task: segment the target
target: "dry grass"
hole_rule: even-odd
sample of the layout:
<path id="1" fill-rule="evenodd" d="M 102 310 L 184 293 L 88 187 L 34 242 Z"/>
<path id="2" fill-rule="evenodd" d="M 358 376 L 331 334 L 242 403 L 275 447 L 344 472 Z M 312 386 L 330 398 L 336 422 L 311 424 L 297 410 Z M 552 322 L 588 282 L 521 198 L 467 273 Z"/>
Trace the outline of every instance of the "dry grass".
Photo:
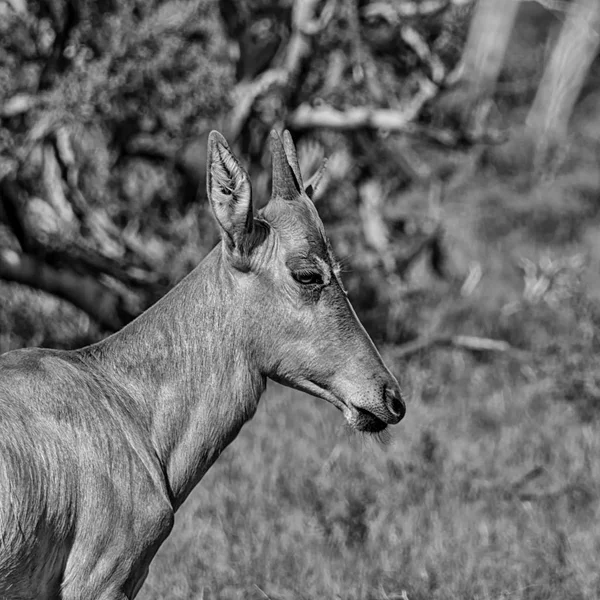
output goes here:
<path id="1" fill-rule="evenodd" d="M 452 361 L 457 381 L 431 402 L 423 394 L 431 372 L 409 364 L 408 373 L 415 386 L 408 415 L 386 447 L 340 429 L 340 415 L 320 401 L 274 386 L 269 390 L 255 419 L 224 454 L 179 514 L 175 531 L 160 552 L 141 595 L 144 600 L 163 598 L 315 598 L 382 599 L 401 598 L 404 590 L 411 600 L 441 598 L 597 598 L 600 588 L 597 566 L 600 532 L 593 528 L 599 517 L 600 437 L 597 423 L 582 425 L 573 407 L 552 401 L 545 381 L 513 385 L 508 367 L 474 367 L 457 356 L 445 356 L 440 361 Z"/>

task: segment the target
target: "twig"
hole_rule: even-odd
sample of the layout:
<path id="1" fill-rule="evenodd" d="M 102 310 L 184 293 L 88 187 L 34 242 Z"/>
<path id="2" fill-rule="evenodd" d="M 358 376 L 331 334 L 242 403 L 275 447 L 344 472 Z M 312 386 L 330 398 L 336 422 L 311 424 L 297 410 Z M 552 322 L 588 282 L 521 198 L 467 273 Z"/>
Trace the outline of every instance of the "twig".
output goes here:
<path id="1" fill-rule="evenodd" d="M 157 160 L 169 162 L 174 162 L 176 159 L 179 145 L 169 141 L 158 139 L 154 136 L 147 134 L 139 134 L 130 139 L 125 146 L 125 151 L 127 155 L 134 155 L 153 160 Z"/>
<path id="2" fill-rule="evenodd" d="M 541 476 L 546 473 L 546 469 L 542 465 L 537 465 L 526 473 L 520 477 L 510 485 L 510 490 L 514 493 L 519 493 L 529 483 L 533 481 Z"/>
<path id="3" fill-rule="evenodd" d="M 369 128 L 374 129 L 381 129 L 392 132 L 400 132 L 405 131 L 407 127 L 418 114 L 425 103 L 429 98 L 433 97 L 434 93 L 424 94 L 406 110 L 376 109 L 369 107 L 354 107 L 342 111 L 329 107 L 320 107 L 314 108 L 307 104 L 300 105 L 287 119 L 289 126 L 297 130 L 323 128 L 344 131 Z"/>
<path id="4" fill-rule="evenodd" d="M 314 16 L 315 10 L 315 2 L 296 2 L 294 6 L 294 12 L 293 19 L 296 30 L 308 36 L 313 36 L 321 32 L 327 27 L 335 12 L 335 8 L 336 0 L 328 0 L 317 18 Z"/>
<path id="5" fill-rule="evenodd" d="M 140 263 L 149 268 L 154 268 L 154 262 L 145 249 L 142 243 L 131 235 L 127 235 L 116 226 L 104 208 L 91 209 L 79 186 L 79 170 L 71 142 L 71 137 L 66 128 L 60 127 L 54 132 L 56 151 L 61 161 L 63 169 L 66 173 L 66 181 L 70 205 L 66 201 L 59 166 L 54 150 L 47 143 L 44 148 L 50 148 L 49 152 L 44 153 L 45 172 L 47 163 L 52 167 L 51 178 L 47 178 L 52 185 L 53 194 L 52 198 L 54 206 L 62 220 L 68 224 L 72 224 L 74 215 L 73 208 L 81 221 L 88 227 L 93 238 L 106 256 L 121 256 L 125 250 L 131 252 Z"/>
<path id="6" fill-rule="evenodd" d="M 333 0 L 329 0 L 319 17 L 315 16 L 319 0 L 296 0 L 293 7 L 292 32 L 281 68 L 272 68 L 263 73 L 255 80 L 251 82 L 241 82 L 233 91 L 234 107 L 228 119 L 227 135 L 229 139 L 236 140 L 245 126 L 257 98 L 273 88 L 279 88 L 282 95 L 288 95 L 292 93 L 295 81 L 305 59 L 309 56 L 311 49 L 311 43 L 310 38 L 321 31 L 329 22 L 333 14 Z"/>
<path id="7" fill-rule="evenodd" d="M 271 69 L 261 74 L 256 80 L 249 82 L 242 82 L 237 85 L 233 93 L 234 101 L 234 106 L 226 122 L 227 139 L 235 140 L 239 136 L 252 110 L 253 105 L 258 97 L 266 93 L 271 87 L 278 86 L 284 86 L 288 80 L 288 74 L 282 69 Z"/>
<path id="8" fill-rule="evenodd" d="M 99 253 L 82 239 L 70 243 L 66 248 L 53 248 L 45 246 L 39 246 L 34 249 L 36 255 L 43 256 L 44 261 L 49 267 L 62 268 L 65 264 L 76 271 L 88 272 L 95 276 L 106 275 L 131 288 L 136 288 L 149 293 L 156 298 L 161 296 L 168 291 L 165 285 L 160 284 L 157 273 L 134 268 L 127 269 L 123 268 L 118 260 L 114 260 Z"/>
<path id="9" fill-rule="evenodd" d="M 51 269 L 61 270 L 66 264 L 75 271 L 90 272 L 94 276 L 107 275 L 130 287 L 135 287 L 149 293 L 155 298 L 162 295 L 168 290 L 159 282 L 156 271 L 141 269 L 124 269 L 118 260 L 114 260 L 98 252 L 96 248 L 84 238 L 79 236 L 62 237 L 58 245 L 42 241 L 28 230 L 23 217 L 24 207 L 28 201 L 26 194 L 14 181 L 6 178 L 0 181 L 0 195 L 2 209 L 1 213 L 10 229 L 17 239 L 22 249 L 27 255 L 39 257 Z M 133 248 L 134 256 L 139 259 L 139 254 L 134 251 L 141 244 L 135 240 L 125 240 L 126 248 Z M 113 223 L 116 239 L 121 236 L 128 238 L 132 236 L 122 235 Z"/>
<path id="10" fill-rule="evenodd" d="M 256 584 L 253 584 L 256 589 L 268 600 L 271 600 L 269 596 Z"/>
<path id="11" fill-rule="evenodd" d="M 23 114 L 42 104 L 45 100 L 45 95 L 41 94 L 34 96 L 29 94 L 21 93 L 13 96 L 4 102 L 4 103 L 0 108 L 0 117 L 8 118 Z"/>
<path id="12" fill-rule="evenodd" d="M 71 234 L 75 223 L 75 214 L 65 195 L 63 187 L 60 166 L 57 160 L 53 146 L 47 143 L 43 145 L 43 170 L 42 177 L 47 201 L 54 209 L 57 215 L 68 229 Z"/>
<path id="13" fill-rule="evenodd" d="M 451 347 L 477 352 L 503 352 L 521 355 L 529 355 L 526 351 L 521 350 L 514 347 L 504 340 L 499 340 L 474 336 L 458 335 L 434 335 L 421 337 L 395 348 L 390 349 L 390 354 L 396 359 L 406 357 L 434 346 Z"/>
<path id="14" fill-rule="evenodd" d="M 384 19 L 390 23 L 394 23 L 398 22 L 402 19 L 413 17 L 429 17 L 444 11 L 453 3 L 452 0 L 424 0 L 420 2 L 411 2 L 407 1 L 395 3 L 393 6 L 386 2 L 375 2 L 368 5 L 363 11 L 364 16 L 371 17 L 375 16 Z"/>
<path id="15" fill-rule="evenodd" d="M 402 39 L 415 53 L 419 58 L 428 68 L 430 72 L 430 76 L 433 82 L 439 85 L 443 83 L 446 75 L 446 68 L 441 60 L 429 47 L 427 43 L 421 35 L 413 28 L 409 26 L 404 26 L 400 28 L 400 34 Z"/>

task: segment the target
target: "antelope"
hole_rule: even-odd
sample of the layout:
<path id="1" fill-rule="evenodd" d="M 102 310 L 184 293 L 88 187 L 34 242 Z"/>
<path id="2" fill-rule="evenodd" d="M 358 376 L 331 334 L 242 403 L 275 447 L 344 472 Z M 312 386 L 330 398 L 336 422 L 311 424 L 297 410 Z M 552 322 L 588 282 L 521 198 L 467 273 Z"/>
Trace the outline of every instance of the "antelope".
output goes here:
<path id="1" fill-rule="evenodd" d="M 0 356 L 0 599 L 124 600 L 134 598 L 145 580 L 151 561 L 173 527 L 174 515 L 195 486 L 255 412 L 268 378 L 326 400 L 339 409 L 353 429 L 376 433 L 404 418 L 405 406 L 399 386 L 358 319 L 348 299 L 322 223 L 311 198 L 314 186 L 304 186 L 291 134 L 271 132 L 272 195 L 265 207 L 254 214 L 250 179 L 222 135 L 213 130 L 208 140 L 207 193 L 222 239 L 206 258 L 161 300 L 120 331 L 97 343 L 77 350 L 21 349 Z"/>

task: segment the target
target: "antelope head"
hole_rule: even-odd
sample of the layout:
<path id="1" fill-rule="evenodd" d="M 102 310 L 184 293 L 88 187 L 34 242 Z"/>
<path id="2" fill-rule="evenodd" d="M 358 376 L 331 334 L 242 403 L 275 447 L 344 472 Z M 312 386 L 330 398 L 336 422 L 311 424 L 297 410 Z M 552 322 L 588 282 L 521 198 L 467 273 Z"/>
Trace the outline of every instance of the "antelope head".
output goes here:
<path id="1" fill-rule="evenodd" d="M 283 142 L 274 130 L 270 136 L 272 159 L 272 196 L 262 210 L 254 212 L 249 178 L 221 134 L 214 131 L 209 136 L 207 179 L 208 196 L 222 235 L 222 267 L 235 283 L 237 305 L 243 307 L 239 327 L 243 327 L 247 346 L 245 351 L 262 375 L 326 400 L 342 411 L 348 423 L 358 431 L 379 432 L 401 420 L 406 412 L 399 383 L 388 369 L 356 315 L 341 281 L 339 266 L 334 256 L 322 222 L 311 199 L 312 186 L 304 187 L 295 148 L 289 132 L 283 132 Z"/>

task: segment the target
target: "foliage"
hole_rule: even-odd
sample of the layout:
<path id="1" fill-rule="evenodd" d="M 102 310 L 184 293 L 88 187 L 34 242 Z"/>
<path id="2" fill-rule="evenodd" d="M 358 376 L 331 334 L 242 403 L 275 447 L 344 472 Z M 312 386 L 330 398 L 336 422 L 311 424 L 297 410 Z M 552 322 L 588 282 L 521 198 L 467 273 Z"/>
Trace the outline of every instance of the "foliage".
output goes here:
<path id="1" fill-rule="evenodd" d="M 181 174 L 155 161 L 164 147 L 196 135 L 226 107 L 233 73 L 214 3 L 196 0 L 187 2 L 145 3 L 42 2 L 22 14 L 9 12 L 6 20 L 2 20 L 4 56 L 0 69 L 0 106 L 5 107 L 0 150 L 0 176 L 15 180 L 56 210 L 57 200 L 47 188 L 46 152 L 54 146 L 61 169 L 72 169 L 73 179 L 56 185 L 74 206 L 77 213 L 88 211 L 106 221 L 111 232 L 111 222 L 138 238 L 138 247 L 145 246 L 155 270 L 161 269 L 172 244 L 180 244 L 183 232 L 190 231 L 187 206 L 177 197 L 186 195 L 186 182 Z M 116 239 L 109 248 L 83 224 L 72 243 L 92 244 L 99 251 L 115 258 L 130 260 Z M 129 145 L 136 137 L 146 136 L 146 152 L 138 152 Z M 180 270 L 168 274 L 171 283 L 190 269 L 187 261 Z M 51 240 L 53 245 L 68 246 L 64 230 Z M 59 62 L 52 59 L 61 36 L 66 37 Z M 186 234 L 184 246 L 197 242 L 197 236 Z M 71 198 L 76 190 L 86 205 Z M 51 79 L 44 83 L 44 72 L 53 70 Z M 34 226 L 30 234 L 39 240 L 40 233 Z M 176 222 L 164 226 L 165 216 Z"/>

